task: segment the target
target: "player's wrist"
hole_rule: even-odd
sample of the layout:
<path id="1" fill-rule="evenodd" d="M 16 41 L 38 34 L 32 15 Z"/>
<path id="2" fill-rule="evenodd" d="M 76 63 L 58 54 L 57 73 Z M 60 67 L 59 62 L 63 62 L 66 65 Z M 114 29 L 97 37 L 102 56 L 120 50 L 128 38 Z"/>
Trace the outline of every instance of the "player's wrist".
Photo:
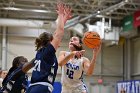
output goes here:
<path id="1" fill-rule="evenodd" d="M 69 53 L 73 55 L 76 53 L 73 51 L 71 52 Z"/>
<path id="2" fill-rule="evenodd" d="M 96 63 L 96 59 L 92 59 L 92 63 Z"/>

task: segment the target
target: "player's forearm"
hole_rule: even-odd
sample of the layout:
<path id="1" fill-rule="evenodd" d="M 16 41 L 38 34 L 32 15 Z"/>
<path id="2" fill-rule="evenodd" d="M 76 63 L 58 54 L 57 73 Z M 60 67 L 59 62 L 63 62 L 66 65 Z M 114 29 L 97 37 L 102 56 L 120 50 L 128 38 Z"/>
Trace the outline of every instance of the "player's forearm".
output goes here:
<path id="1" fill-rule="evenodd" d="M 54 40 L 55 39 L 59 42 L 61 42 L 62 39 L 64 34 L 64 29 L 62 28 L 57 28 L 55 32 L 53 38 L 54 36 Z"/>
<path id="2" fill-rule="evenodd" d="M 64 22 L 68 20 L 63 20 L 64 15 L 62 14 L 61 14 L 59 15 L 58 16 L 56 23 L 56 29 L 59 29 L 64 30 L 64 27 L 66 22 Z"/>
<path id="3" fill-rule="evenodd" d="M 95 66 L 95 62 L 96 60 L 94 58 L 92 59 L 87 72 L 87 75 L 91 76 L 93 74 Z"/>
<path id="4" fill-rule="evenodd" d="M 55 33 L 60 32 L 64 32 L 64 27 L 66 22 L 64 22 L 63 18 L 63 14 L 62 14 L 58 15 L 58 17 L 56 23 L 56 29 Z"/>
<path id="5" fill-rule="evenodd" d="M 73 57 L 75 54 L 76 53 L 72 52 L 63 59 L 59 61 L 59 66 L 63 66 L 64 65 L 72 58 L 73 58 Z"/>
<path id="6" fill-rule="evenodd" d="M 36 59 L 32 59 L 31 61 L 23 65 L 22 70 L 25 74 L 26 73 L 34 66 L 33 63 L 35 60 Z"/>
<path id="7" fill-rule="evenodd" d="M 53 36 L 54 38 L 53 42 L 54 40 L 53 44 L 55 49 L 57 49 L 59 46 L 61 42 L 64 35 L 64 23 L 60 21 L 61 19 L 61 17 L 58 17 L 58 22 L 56 28 L 56 29 Z"/>

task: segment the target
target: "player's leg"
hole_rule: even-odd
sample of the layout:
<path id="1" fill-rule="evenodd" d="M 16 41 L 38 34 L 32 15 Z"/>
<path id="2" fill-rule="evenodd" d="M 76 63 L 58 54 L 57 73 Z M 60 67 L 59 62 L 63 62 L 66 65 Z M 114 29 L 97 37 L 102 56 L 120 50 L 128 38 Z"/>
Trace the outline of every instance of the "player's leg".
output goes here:
<path id="1" fill-rule="evenodd" d="M 62 86 L 62 90 L 61 93 L 72 93 L 72 89 L 70 87 Z"/>
<path id="2" fill-rule="evenodd" d="M 88 93 L 88 90 L 85 84 L 84 84 L 82 85 L 81 85 L 77 87 L 74 89 L 73 89 L 72 93 Z"/>

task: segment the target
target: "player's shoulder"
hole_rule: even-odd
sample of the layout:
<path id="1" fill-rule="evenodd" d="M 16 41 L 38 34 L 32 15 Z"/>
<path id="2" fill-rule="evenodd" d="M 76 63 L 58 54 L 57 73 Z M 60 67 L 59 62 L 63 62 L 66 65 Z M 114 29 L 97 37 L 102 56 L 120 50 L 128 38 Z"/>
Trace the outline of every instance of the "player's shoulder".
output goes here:
<path id="1" fill-rule="evenodd" d="M 65 51 L 61 51 L 60 50 L 59 55 L 63 55 L 67 52 Z"/>
<path id="2" fill-rule="evenodd" d="M 66 53 L 66 51 L 60 51 L 60 53 Z"/>
<path id="3" fill-rule="evenodd" d="M 59 57 L 62 56 L 64 56 L 66 52 L 64 51 L 60 51 L 59 53 Z"/>
<path id="4" fill-rule="evenodd" d="M 66 51 L 60 51 L 59 54 L 59 56 L 66 56 L 70 54 L 72 52 Z"/>
<path id="5" fill-rule="evenodd" d="M 68 54 L 71 52 L 65 51 L 60 51 L 59 55 L 63 55 Z"/>

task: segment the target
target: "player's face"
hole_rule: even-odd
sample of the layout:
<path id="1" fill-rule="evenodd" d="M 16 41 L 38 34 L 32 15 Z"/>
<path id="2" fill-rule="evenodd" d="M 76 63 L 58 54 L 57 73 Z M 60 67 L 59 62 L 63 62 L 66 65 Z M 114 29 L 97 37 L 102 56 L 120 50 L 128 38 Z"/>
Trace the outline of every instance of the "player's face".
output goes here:
<path id="1" fill-rule="evenodd" d="M 1 79 L 2 77 L 4 79 L 6 76 L 8 72 L 6 71 L 2 71 L 1 75 Z"/>
<path id="2" fill-rule="evenodd" d="M 69 45 L 69 49 L 73 51 L 76 49 L 74 47 L 73 44 L 79 46 L 80 44 L 79 38 L 77 37 L 72 37 L 70 40 Z"/>

